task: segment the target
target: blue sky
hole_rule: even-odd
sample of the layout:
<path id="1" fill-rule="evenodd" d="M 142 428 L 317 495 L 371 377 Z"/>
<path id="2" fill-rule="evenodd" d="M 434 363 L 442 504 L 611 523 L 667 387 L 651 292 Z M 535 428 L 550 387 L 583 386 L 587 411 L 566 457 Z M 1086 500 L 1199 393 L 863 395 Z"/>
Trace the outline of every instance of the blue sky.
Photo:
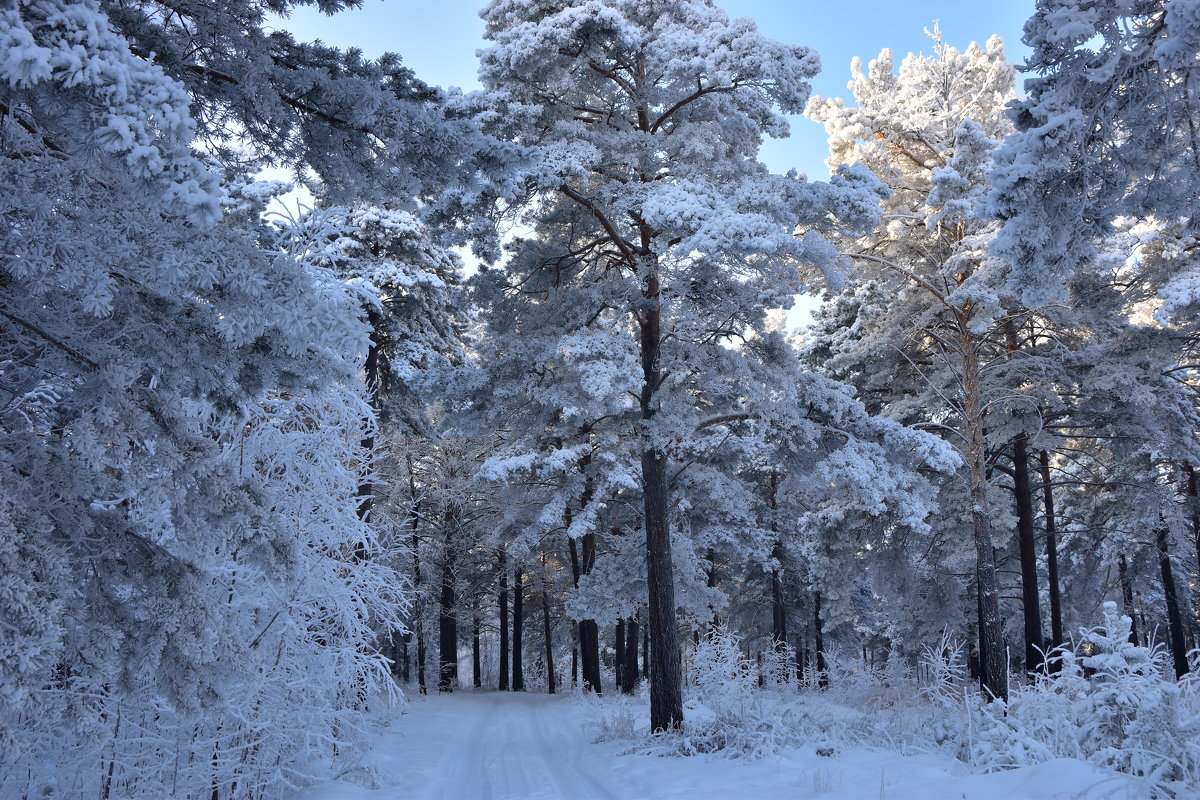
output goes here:
<path id="1" fill-rule="evenodd" d="M 1020 42 L 1022 25 L 1033 10 L 1033 0 L 861 0 L 843 3 L 836 0 L 726 0 L 717 3 L 732 16 L 753 18 L 765 34 L 783 42 L 813 46 L 821 56 L 823 71 L 814 82 L 814 93 L 829 96 L 847 96 L 850 59 L 857 55 L 867 61 L 889 46 L 899 59 L 906 53 L 931 49 L 923 30 L 938 19 L 945 42 L 960 48 L 996 33 L 1004 39 L 1010 60 L 1020 63 L 1028 52 Z M 484 0 L 435 0 L 431 2 L 365 0 L 361 8 L 328 17 L 307 7 L 278 24 L 303 39 L 318 39 L 339 47 L 357 46 L 369 56 L 395 51 L 429 84 L 477 89 L 475 52 L 488 44 L 482 40 L 483 26 L 478 14 Z M 762 158 L 775 172 L 795 168 L 815 179 L 826 176 L 823 160 L 827 154 L 823 127 L 802 118 L 795 118 L 791 139 L 766 143 Z"/>

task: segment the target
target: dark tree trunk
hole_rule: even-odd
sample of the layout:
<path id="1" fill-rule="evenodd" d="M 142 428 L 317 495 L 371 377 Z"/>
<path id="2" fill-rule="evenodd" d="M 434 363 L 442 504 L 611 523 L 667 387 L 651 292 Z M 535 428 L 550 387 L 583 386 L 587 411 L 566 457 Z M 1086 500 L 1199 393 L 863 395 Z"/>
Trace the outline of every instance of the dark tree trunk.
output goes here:
<path id="1" fill-rule="evenodd" d="M 993 538 L 991 532 L 991 516 L 987 472 L 987 454 L 985 438 L 983 389 L 976 337 L 970 332 L 967 319 L 959 319 L 960 343 L 963 356 L 963 406 L 967 446 L 966 461 L 976 555 L 976 577 L 979 589 L 980 619 L 980 653 L 985 694 L 989 698 L 1008 699 L 1007 672 Z"/>
<path id="2" fill-rule="evenodd" d="M 579 666 L 581 667 L 584 690 L 602 694 L 598 626 L 594 620 L 580 620 L 578 626 Z M 595 533 L 586 533 L 578 544 L 575 539 L 567 538 L 574 585 L 577 589 L 581 575 L 589 574 L 595 563 Z M 587 486 L 581 499 L 581 506 L 590 502 L 591 490 Z M 569 529 L 571 522 L 571 511 L 569 505 L 565 513 L 565 525 Z M 579 555 L 580 543 L 582 547 L 582 559 Z"/>
<path id="3" fill-rule="evenodd" d="M 784 558 L 782 542 L 776 539 L 771 556 L 776 563 L 771 573 L 772 609 L 772 648 L 778 653 L 786 650 L 787 638 L 786 611 L 782 576 L 781 572 Z M 770 526 L 771 533 L 777 533 L 777 524 L 775 512 L 777 508 L 777 493 L 779 482 L 779 474 L 773 471 L 770 475 L 768 484 L 770 489 L 769 506 L 771 511 Z"/>
<path id="4" fill-rule="evenodd" d="M 621 676 L 621 691 L 625 694 L 632 694 L 639 681 L 638 649 L 639 639 L 639 624 L 636 616 L 627 620 L 624 656 L 624 672 Z"/>
<path id="5" fill-rule="evenodd" d="M 382 407 L 383 400 L 388 390 L 386 383 L 387 364 L 383 349 L 386 337 L 383 327 L 383 318 L 375 308 L 367 306 L 366 311 L 370 328 L 368 352 L 364 363 L 365 379 L 369 403 L 372 409 L 378 413 Z M 368 478 L 359 483 L 357 494 L 360 500 L 356 515 L 362 520 L 368 520 L 373 505 L 374 493 L 374 483 Z M 373 454 L 375 446 L 375 435 L 368 435 L 360 441 L 361 448 L 369 454 Z M 366 556 L 365 546 L 360 542 L 356 547 L 356 554 L 360 559 Z M 409 463 L 411 479 L 411 459 Z"/>
<path id="6" fill-rule="evenodd" d="M 582 677 L 584 690 L 593 692 L 598 695 L 602 694 L 602 685 L 600 671 L 599 646 L 599 636 L 597 623 L 593 620 L 584 620 L 579 623 L 580 656 Z"/>
<path id="7" fill-rule="evenodd" d="M 579 658 L 578 635 L 578 628 L 573 626 L 572 629 L 572 641 L 571 680 L 573 686 L 577 686 L 579 679 Z"/>
<path id="8" fill-rule="evenodd" d="M 1188 462 L 1184 462 L 1183 467 L 1186 479 L 1186 493 L 1191 512 L 1190 517 L 1192 528 L 1194 545 L 1196 550 L 1198 572 L 1200 572 L 1200 493 L 1198 493 L 1198 481 L 1194 467 Z"/>
<path id="9" fill-rule="evenodd" d="M 705 558 L 709 565 L 705 568 L 706 578 L 706 586 L 712 588 L 716 586 L 717 582 L 717 574 L 716 555 L 714 549 L 708 548 Z M 710 629 L 717 629 L 721 624 L 719 615 L 714 607 L 710 606 L 712 614 Z"/>
<path id="10" fill-rule="evenodd" d="M 509 600 L 506 551 L 502 547 L 498 552 L 500 589 L 498 599 L 500 632 L 499 641 L 499 667 L 498 690 L 505 691 L 510 688 L 509 677 L 510 652 L 509 645 Z"/>
<path id="11" fill-rule="evenodd" d="M 513 615 L 512 626 L 513 630 L 512 653 L 512 691 L 521 691 L 525 690 L 523 671 L 523 651 L 524 575 L 522 569 L 518 566 L 514 572 L 513 595 Z"/>
<path id="12" fill-rule="evenodd" d="M 480 618 L 475 617 L 473 621 L 472 642 L 472 667 L 473 687 L 477 689 L 482 687 L 481 661 Z"/>
<path id="13" fill-rule="evenodd" d="M 1042 450 L 1039 455 L 1040 476 L 1042 481 L 1045 522 L 1048 577 L 1048 589 L 1051 618 L 1052 636 L 1051 647 L 1058 647 L 1066 642 L 1063 626 L 1057 552 L 1057 541 L 1055 512 L 1048 451 Z"/>
<path id="14" fill-rule="evenodd" d="M 642 456 L 648 571 L 648 624 L 650 643 L 651 731 L 660 731 L 678 728 L 683 720 L 681 658 L 677 629 L 670 541 L 668 524 L 666 456 L 648 449 Z"/>
<path id="15" fill-rule="evenodd" d="M 1042 670 L 1043 664 L 1042 648 L 1044 647 L 1037 572 L 1036 544 L 1034 530 L 1033 499 L 1030 478 L 1028 446 L 1026 434 L 1019 434 L 1012 442 L 1012 457 L 1018 528 L 1018 539 L 1021 573 L 1024 632 L 1025 666 L 1027 673 L 1036 673 Z"/>
<path id="16" fill-rule="evenodd" d="M 828 687 L 828 678 L 827 667 L 823 642 L 823 631 L 821 613 L 821 595 L 820 591 L 814 591 L 814 632 L 815 664 L 818 676 L 818 684 L 820 688 Z"/>
<path id="17" fill-rule="evenodd" d="M 587 619 L 579 622 L 580 656 L 584 689 L 602 695 L 602 686 L 598 626 L 595 620 Z M 589 574 L 595 562 L 595 533 L 589 533 L 581 537 L 582 553 L 580 568 L 580 575 Z"/>
<path id="18" fill-rule="evenodd" d="M 774 568 L 771 574 L 772 600 L 772 647 L 780 652 L 786 647 L 787 639 L 786 610 L 782 578 L 779 568 Z M 777 543 L 774 551 L 776 559 L 780 560 L 782 556 L 782 546 Z"/>
<path id="19" fill-rule="evenodd" d="M 642 665 L 641 676 L 643 680 L 648 680 L 650 675 L 650 657 L 649 630 L 647 625 L 642 625 Z"/>
<path id="20" fill-rule="evenodd" d="M 667 454 L 647 438 L 641 457 L 647 564 L 648 601 L 647 627 L 650 640 L 650 730 L 657 731 L 678 728 L 683 720 L 681 656 L 677 626 L 669 520 L 669 489 L 667 475 Z M 644 308 L 639 314 L 640 352 L 642 383 L 639 401 L 642 420 L 650 421 L 658 411 L 657 391 L 665 378 L 659 360 L 662 340 L 662 297 L 657 264 L 650 250 L 651 230 L 642 225 L 642 255 L 645 280 L 643 288 Z"/>
<path id="21" fill-rule="evenodd" d="M 412 632 L 406 632 L 401 638 L 402 670 L 402 683 L 407 686 L 411 679 L 411 660 L 410 656 L 409 645 L 412 639 Z"/>
<path id="22" fill-rule="evenodd" d="M 1120 554 L 1118 560 L 1118 567 L 1119 579 L 1122 590 L 1123 614 L 1131 619 L 1131 629 L 1129 637 L 1130 643 L 1136 646 L 1140 644 L 1138 632 L 1138 615 L 1134 605 L 1134 599 L 1132 585 L 1128 572 L 1127 560 L 1125 554 Z"/>
<path id="23" fill-rule="evenodd" d="M 412 460 L 410 455 L 407 460 L 411 507 L 410 511 L 411 543 L 414 573 L 413 581 L 416 598 L 413 608 L 413 617 L 417 654 L 417 672 L 419 693 L 423 695 L 427 693 L 425 670 L 426 656 L 426 646 L 423 627 L 423 604 L 421 591 L 422 575 L 419 546 L 418 529 L 420 518 L 420 502 L 417 498 Z"/>
<path id="24" fill-rule="evenodd" d="M 618 619 L 616 625 L 614 647 L 615 656 L 614 661 L 614 685 L 619 688 L 622 683 L 625 666 L 626 653 L 625 643 L 626 639 L 625 632 L 625 623 L 624 619 Z"/>
<path id="25" fill-rule="evenodd" d="M 423 695 L 427 694 L 426 669 L 427 652 L 425 639 L 423 633 L 423 627 L 418 620 L 416 636 L 417 640 L 417 669 L 418 675 L 419 693 Z"/>
<path id="26" fill-rule="evenodd" d="M 982 596 L 977 582 L 976 586 L 977 594 L 977 660 L 975 672 L 980 684 L 980 688 L 986 693 L 989 684 L 987 670 L 989 663 L 986 650 L 987 645 L 982 634 L 984 621 L 984 616 Z"/>
<path id="27" fill-rule="evenodd" d="M 543 551 L 541 555 L 542 577 L 543 587 L 542 591 L 543 625 L 548 694 L 556 694 L 555 664 L 553 656 L 552 633 L 549 593 L 547 587 L 548 576 L 546 570 L 546 558 Z"/>
<path id="28" fill-rule="evenodd" d="M 456 594 L 454 582 L 454 566 L 451 548 L 447 547 L 446 561 L 443 567 L 440 598 L 439 635 L 439 667 L 438 692 L 452 692 L 458 677 L 458 652 Z"/>
<path id="29" fill-rule="evenodd" d="M 1177 678 L 1181 677 L 1189 671 L 1186 654 L 1186 644 L 1184 640 L 1182 620 L 1170 560 L 1168 542 L 1168 526 L 1161 520 L 1156 532 L 1156 542 L 1159 558 L 1161 579 L 1165 598 L 1173 663 Z"/>

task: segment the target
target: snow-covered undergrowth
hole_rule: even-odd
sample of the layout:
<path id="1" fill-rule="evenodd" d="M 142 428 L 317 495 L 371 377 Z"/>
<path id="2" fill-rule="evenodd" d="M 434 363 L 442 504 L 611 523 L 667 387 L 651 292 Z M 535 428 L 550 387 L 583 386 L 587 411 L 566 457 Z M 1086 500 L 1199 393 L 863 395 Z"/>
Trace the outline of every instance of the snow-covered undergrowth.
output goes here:
<path id="1" fill-rule="evenodd" d="M 768 659 L 762 671 L 745 655 L 737 638 L 720 629 L 705 639 L 692 656 L 684 726 L 678 732 L 651 734 L 639 698 L 608 700 L 591 705 L 592 728 L 599 740 L 627 742 L 628 752 L 663 756 L 713 754 L 731 758 L 759 758 L 791 748 L 815 747 L 818 754 L 832 756 L 850 748 L 879 748 L 905 754 L 940 754 L 954 757 L 974 773 L 988 773 L 1070 759 L 1133 776 L 1147 796 L 1190 797 L 1200 791 L 1200 680 L 1172 681 L 1161 649 L 1134 646 L 1128 642 L 1129 621 L 1107 603 L 1103 626 L 1081 631 L 1075 648 L 1054 652 L 1055 671 L 1027 685 L 1012 684 L 1009 702 L 984 703 L 963 664 L 962 649 L 948 640 L 927 649 L 914 670 L 896 656 L 884 668 L 869 668 L 857 659 L 833 654 L 828 663 L 828 688 L 818 689 L 815 677 L 798 685 Z"/>

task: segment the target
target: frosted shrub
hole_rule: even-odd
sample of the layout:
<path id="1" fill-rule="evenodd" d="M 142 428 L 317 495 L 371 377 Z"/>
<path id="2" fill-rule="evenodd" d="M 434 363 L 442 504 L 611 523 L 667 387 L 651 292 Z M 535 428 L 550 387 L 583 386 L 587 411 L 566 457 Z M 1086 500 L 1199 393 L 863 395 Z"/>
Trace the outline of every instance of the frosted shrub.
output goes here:
<path id="1" fill-rule="evenodd" d="M 1131 619 L 1118 614 L 1115 603 L 1105 603 L 1103 626 L 1081 630 L 1078 651 L 1064 649 L 1055 653 L 1062 666 L 1057 674 L 1038 678 L 1033 685 L 1015 691 L 1008 705 L 997 702 L 985 705 L 972 714 L 973 733 L 965 743 L 962 756 L 974 766 L 987 770 L 1012 767 L 1063 757 L 1082 758 L 1102 766 L 1145 778 L 1156 789 L 1169 794 L 1188 782 L 1194 787 L 1200 775 L 1200 726 L 1194 716 L 1187 713 L 1186 688 L 1164 677 L 1166 657 L 1161 647 L 1143 648 L 1129 642 Z"/>
<path id="2" fill-rule="evenodd" d="M 740 639 L 725 628 L 717 628 L 707 635 L 696 648 L 692 658 L 692 676 L 699 702 L 706 706 L 722 724 L 731 724 L 745 715 L 752 702 L 756 679 L 753 662 L 743 656 L 740 647 Z"/>
<path id="3" fill-rule="evenodd" d="M 1090 645 L 1090 654 L 1081 657 L 1067 653 L 1063 668 L 1078 674 L 1081 666 L 1089 684 L 1087 692 L 1078 703 L 1081 743 L 1090 760 L 1131 774 L 1146 776 L 1156 783 L 1184 780 L 1188 776 L 1196 777 L 1197 760 L 1196 721 L 1184 722 L 1181 718 L 1181 689 L 1177 684 L 1164 678 L 1166 657 L 1161 645 L 1151 648 L 1138 647 L 1129 642 L 1130 618 L 1118 614 L 1114 603 L 1105 603 L 1105 626 L 1082 632 L 1084 648 Z"/>
<path id="4" fill-rule="evenodd" d="M 740 639 L 724 628 L 717 628 L 704 638 L 693 652 L 691 674 L 694 690 L 681 731 L 653 736 L 649 752 L 685 755 L 719 752 L 729 757 L 760 757 L 777 751 L 780 747 L 793 743 L 797 731 L 802 729 L 795 718 L 798 710 L 777 701 L 778 695 L 757 690 L 757 673 L 754 663 L 744 656 L 740 648 Z"/>
<path id="5" fill-rule="evenodd" d="M 966 670 L 963 657 L 963 648 L 961 643 L 953 639 L 948 632 L 943 632 L 938 642 L 933 646 L 924 645 L 919 662 L 918 672 L 921 694 L 932 699 L 937 704 L 947 706 L 956 702 L 962 695 Z"/>
<path id="6" fill-rule="evenodd" d="M 826 653 L 826 660 L 830 697 L 838 702 L 861 710 L 876 710 L 894 705 L 911 696 L 915 691 L 914 676 L 902 654 L 892 651 L 884 665 L 878 668 L 866 664 L 853 648 L 834 648 Z"/>
<path id="7" fill-rule="evenodd" d="M 794 648 L 784 643 L 780 643 L 764 652 L 761 668 L 764 686 L 773 689 L 784 689 L 790 686 L 794 679 L 796 671 L 796 653 Z"/>

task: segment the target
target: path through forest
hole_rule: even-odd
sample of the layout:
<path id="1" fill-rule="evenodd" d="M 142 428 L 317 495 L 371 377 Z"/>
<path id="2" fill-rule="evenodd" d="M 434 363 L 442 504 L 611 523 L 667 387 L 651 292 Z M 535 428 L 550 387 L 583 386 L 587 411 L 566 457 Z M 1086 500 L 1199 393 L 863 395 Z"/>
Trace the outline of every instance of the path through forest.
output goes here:
<path id="1" fill-rule="evenodd" d="M 712 800 L 814 797 L 823 800 L 890 800 L 944 798 L 975 800 L 1058 800 L 1139 797 L 1136 785 L 1078 760 L 1060 759 L 1039 765 L 988 775 L 968 775 L 965 767 L 947 756 L 840 748 L 832 758 L 818 755 L 814 746 L 796 748 L 756 761 L 710 757 L 678 758 L 620 754 L 627 746 L 617 743 L 594 743 L 595 734 L 587 720 L 599 703 L 627 702 L 549 696 L 533 693 L 466 692 L 411 699 L 363 759 L 361 771 L 300 795 L 303 800 L 631 800 Z"/>

